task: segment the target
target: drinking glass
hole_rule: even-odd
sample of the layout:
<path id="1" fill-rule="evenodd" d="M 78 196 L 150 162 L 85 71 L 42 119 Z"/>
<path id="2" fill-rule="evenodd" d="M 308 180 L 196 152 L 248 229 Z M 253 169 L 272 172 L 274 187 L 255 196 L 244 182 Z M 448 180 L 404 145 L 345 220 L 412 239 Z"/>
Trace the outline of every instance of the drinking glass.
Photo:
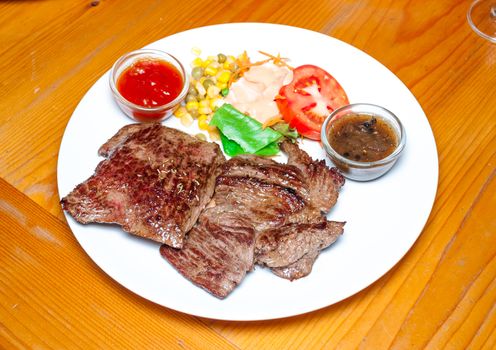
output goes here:
<path id="1" fill-rule="evenodd" d="M 467 18 L 469 23 L 472 28 L 477 34 L 491 42 L 496 43 L 496 0 L 476 0 L 472 2 L 472 3 L 467 13 Z"/>

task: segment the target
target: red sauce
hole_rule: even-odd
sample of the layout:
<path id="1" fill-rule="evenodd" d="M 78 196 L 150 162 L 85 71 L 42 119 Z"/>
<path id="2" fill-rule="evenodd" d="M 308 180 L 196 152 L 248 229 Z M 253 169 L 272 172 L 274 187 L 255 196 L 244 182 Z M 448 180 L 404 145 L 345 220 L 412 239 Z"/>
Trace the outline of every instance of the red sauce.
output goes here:
<path id="1" fill-rule="evenodd" d="M 155 108 L 166 104 L 174 100 L 181 92 L 184 83 L 180 72 L 171 64 L 163 60 L 155 59 L 143 59 L 137 61 L 121 73 L 117 81 L 117 88 L 123 97 L 134 104 L 147 108 Z"/>

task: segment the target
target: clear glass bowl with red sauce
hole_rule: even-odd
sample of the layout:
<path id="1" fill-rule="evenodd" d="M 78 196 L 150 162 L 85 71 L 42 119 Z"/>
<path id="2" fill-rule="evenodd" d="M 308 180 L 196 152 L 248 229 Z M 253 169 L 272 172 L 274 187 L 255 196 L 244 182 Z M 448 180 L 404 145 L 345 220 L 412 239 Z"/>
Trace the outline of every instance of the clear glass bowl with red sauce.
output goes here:
<path id="1" fill-rule="evenodd" d="M 156 122 L 161 121 L 169 117 L 185 98 L 189 87 L 189 77 L 180 61 L 170 54 L 159 50 L 149 49 L 143 49 L 134 51 L 124 55 L 115 62 L 110 73 L 110 87 L 115 100 L 124 113 L 132 119 L 141 122 Z"/>
<path id="2" fill-rule="evenodd" d="M 406 133 L 402 123 L 391 111 L 376 105 L 364 103 L 346 105 L 335 110 L 327 117 L 322 126 L 321 133 L 322 144 L 331 161 L 349 180 L 366 181 L 373 180 L 383 175 L 391 169 L 401 155 L 406 143 Z"/>

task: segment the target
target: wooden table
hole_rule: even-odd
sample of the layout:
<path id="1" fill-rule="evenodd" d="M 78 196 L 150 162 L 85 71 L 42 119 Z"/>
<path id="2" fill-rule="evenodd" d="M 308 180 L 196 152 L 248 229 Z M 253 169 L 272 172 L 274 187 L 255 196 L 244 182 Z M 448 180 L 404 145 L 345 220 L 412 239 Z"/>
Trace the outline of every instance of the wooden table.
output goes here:
<path id="1" fill-rule="evenodd" d="M 496 46 L 475 35 L 468 26 L 465 15 L 471 1 L 450 0 L 428 1 L 386 1 L 382 0 L 201 2 L 175 1 L 86 0 L 68 1 L 4 1 L 0 3 L 0 217 L 0 348 L 92 348 L 265 349 L 368 348 L 372 349 L 449 348 L 496 348 Z M 158 306 L 126 290 L 101 271 L 81 249 L 68 227 L 61 211 L 56 184 L 57 155 L 64 129 L 79 100 L 120 55 L 178 31 L 211 24 L 244 21 L 282 23 L 322 32 L 351 44 L 379 60 L 399 77 L 415 95 L 426 113 L 436 138 L 440 164 L 439 188 L 431 215 L 419 239 L 403 260 L 382 278 L 361 292 L 337 304 L 302 316 L 263 322 L 224 322 L 197 318 Z"/>

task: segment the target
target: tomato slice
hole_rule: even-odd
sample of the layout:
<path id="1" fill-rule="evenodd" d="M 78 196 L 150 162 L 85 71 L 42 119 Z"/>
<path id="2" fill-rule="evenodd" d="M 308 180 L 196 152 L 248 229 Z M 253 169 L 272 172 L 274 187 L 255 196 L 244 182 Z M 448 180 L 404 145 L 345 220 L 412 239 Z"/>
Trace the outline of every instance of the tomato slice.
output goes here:
<path id="1" fill-rule="evenodd" d="M 316 140 L 320 140 L 320 132 L 322 124 L 327 116 L 333 111 L 341 106 L 349 104 L 348 98 L 344 90 L 334 77 L 321 68 L 313 65 L 303 65 L 293 69 L 293 80 L 288 85 L 282 86 L 279 92 L 279 96 L 276 100 L 279 110 L 284 119 L 291 127 L 296 129 L 303 136 Z"/>

